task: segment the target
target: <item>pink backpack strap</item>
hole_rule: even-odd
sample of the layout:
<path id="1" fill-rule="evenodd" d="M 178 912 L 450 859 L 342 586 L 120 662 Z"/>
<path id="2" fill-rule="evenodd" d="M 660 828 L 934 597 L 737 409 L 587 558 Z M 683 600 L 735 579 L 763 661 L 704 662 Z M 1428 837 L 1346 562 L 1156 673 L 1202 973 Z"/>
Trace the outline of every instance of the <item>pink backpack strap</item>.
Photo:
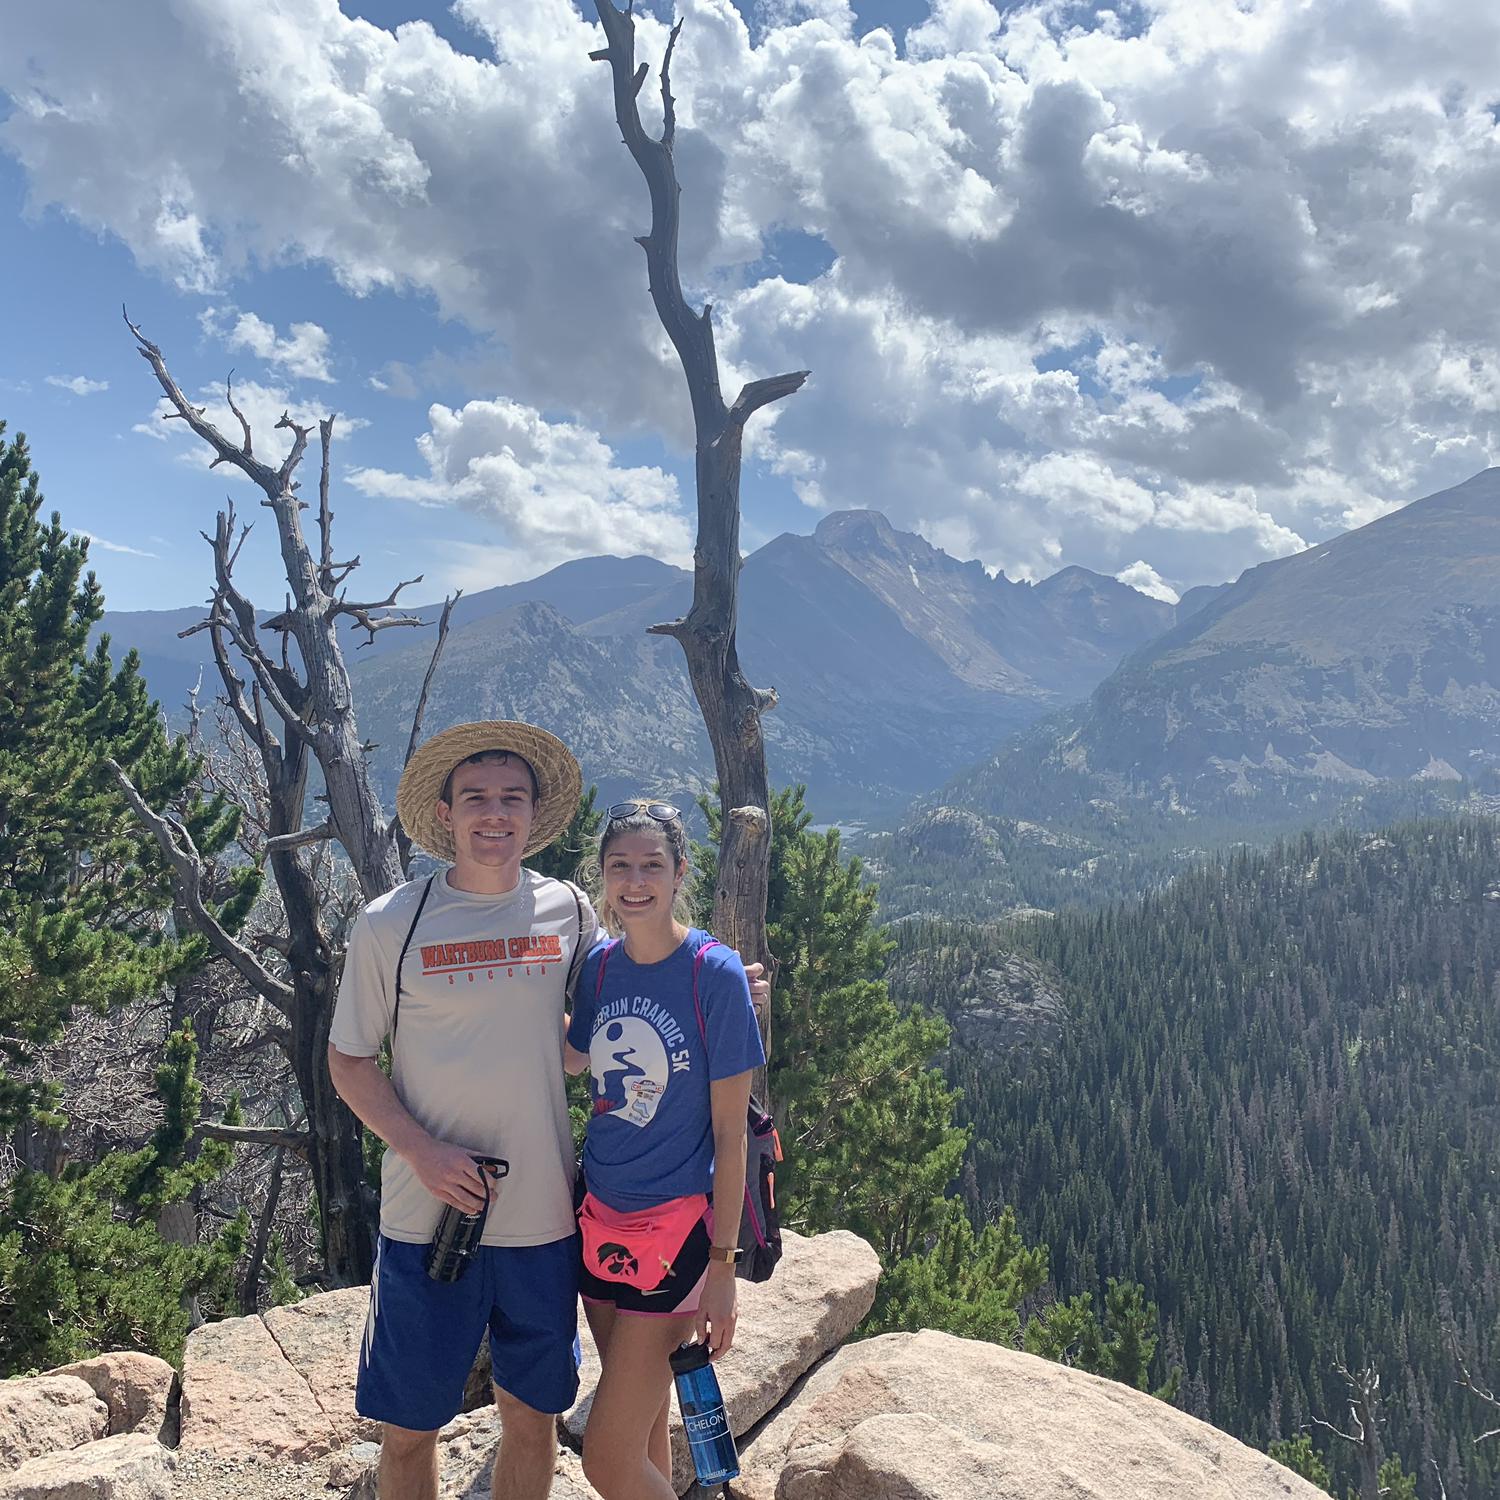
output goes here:
<path id="1" fill-rule="evenodd" d="M 596 979 L 595 1001 L 597 1005 L 601 995 L 607 961 L 609 956 L 620 943 L 621 939 L 615 939 L 608 943 L 602 952 Z"/>
<path id="2" fill-rule="evenodd" d="M 720 945 L 718 940 L 710 937 L 695 953 L 692 974 L 692 994 L 700 1032 L 706 1051 L 708 1044 L 705 1020 L 701 1004 L 699 990 L 699 977 L 705 955 L 711 949 Z"/>

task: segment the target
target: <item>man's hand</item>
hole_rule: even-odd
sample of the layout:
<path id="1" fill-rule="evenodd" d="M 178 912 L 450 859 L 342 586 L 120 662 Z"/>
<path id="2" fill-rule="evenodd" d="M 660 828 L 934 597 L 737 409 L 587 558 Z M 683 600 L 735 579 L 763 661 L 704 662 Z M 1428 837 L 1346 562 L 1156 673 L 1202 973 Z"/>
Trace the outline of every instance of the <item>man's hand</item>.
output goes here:
<path id="1" fill-rule="evenodd" d="M 753 1005 L 758 1015 L 764 1013 L 770 1002 L 771 989 L 769 981 L 764 976 L 765 970 L 762 964 L 755 962 L 745 966 L 745 972 L 750 984 L 750 992 Z"/>
<path id="2" fill-rule="evenodd" d="M 484 1209 L 487 1201 L 485 1183 L 480 1174 L 488 1169 L 481 1168 L 470 1151 L 429 1137 L 426 1142 L 407 1154 L 406 1159 L 429 1193 L 466 1214 L 474 1214 Z"/>
<path id="3" fill-rule="evenodd" d="M 711 1261 L 696 1318 L 696 1339 L 707 1346 L 712 1360 L 716 1360 L 732 1346 L 737 1320 L 737 1284 L 734 1265 Z"/>

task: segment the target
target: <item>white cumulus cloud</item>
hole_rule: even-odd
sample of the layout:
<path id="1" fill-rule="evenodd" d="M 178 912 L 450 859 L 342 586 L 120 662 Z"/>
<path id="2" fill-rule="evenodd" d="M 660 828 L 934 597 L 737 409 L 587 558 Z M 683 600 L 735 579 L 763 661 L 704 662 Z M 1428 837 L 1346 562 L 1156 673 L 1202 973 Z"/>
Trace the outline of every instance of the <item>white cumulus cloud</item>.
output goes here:
<path id="1" fill-rule="evenodd" d="M 620 467 L 611 448 L 596 434 L 573 423 L 547 421 L 537 410 L 506 399 L 471 402 L 458 411 L 437 403 L 429 409 L 430 430 L 416 441 L 427 471 L 413 476 L 365 466 L 348 472 L 347 480 L 365 495 L 407 500 L 427 506 L 456 506 L 496 524 L 506 537 L 507 572 L 530 577 L 567 559 L 587 554 L 645 554 L 680 564 L 691 559 L 692 541 L 673 477 L 654 467 Z M 489 585 L 504 580 L 489 575 Z"/>
<path id="2" fill-rule="evenodd" d="M 107 390 L 109 386 L 108 380 L 94 380 L 84 376 L 75 376 L 67 377 L 55 375 L 49 375 L 44 378 L 46 384 L 66 390 L 77 396 L 86 396 Z"/>
<path id="3" fill-rule="evenodd" d="M 1223 577 L 1474 472 L 1500 453 L 1500 259 L 1489 253 L 1500 206 L 1500 134 L 1492 111 L 1500 11 L 1486 0 L 1418 0 L 1355 6 L 1264 0 L 1154 0 L 1125 14 L 1045 1 L 938 0 L 902 45 L 883 28 L 860 37 L 844 0 L 777 0 L 749 27 L 732 0 L 679 0 L 685 24 L 676 60 L 685 285 L 715 303 L 727 381 L 810 366 L 809 387 L 750 430 L 746 454 L 786 476 L 811 508 L 866 504 L 1015 576 L 1037 576 L 1066 560 L 1117 574 L 1143 558 L 1182 583 Z M 503 393 L 519 409 L 570 414 L 580 432 L 656 431 L 692 451 L 680 371 L 652 310 L 634 237 L 647 225 L 645 189 L 614 128 L 597 29 L 570 0 L 457 0 L 486 56 L 460 54 L 421 22 L 390 32 L 344 14 L 333 0 L 178 0 L 169 7 L 27 0 L 8 16 L 0 84 L 11 100 L 0 143 L 22 165 L 32 207 L 54 206 L 126 243 L 139 262 L 191 289 L 225 288 L 260 265 L 313 263 L 355 295 L 383 287 L 421 294 L 504 351 Z M 232 332 L 286 376 L 328 369 L 321 324 L 298 323 L 285 333 L 245 313 Z M 831 267 L 806 286 L 781 278 L 772 253 L 787 234 L 821 246 Z M 526 489 L 493 448 L 487 470 L 420 482 L 514 497 Z M 637 55 L 654 63 L 666 45 L 664 23 L 640 11 Z M 604 533 L 576 515 L 554 534 Z M 400 395 L 406 378 L 392 366 L 375 376 Z M 660 107 L 650 86 L 640 96 L 649 123 Z"/>
<path id="4" fill-rule="evenodd" d="M 244 349 L 291 377 L 331 383 L 335 380 L 328 363 L 330 342 L 328 333 L 317 323 L 305 321 L 292 323 L 287 335 L 281 337 L 274 326 L 253 313 L 211 307 L 200 314 L 200 323 L 206 333 L 219 336 L 229 349 Z"/>
<path id="5" fill-rule="evenodd" d="M 1180 595 L 1160 575 L 1150 564 L 1143 560 L 1138 560 L 1114 575 L 1116 580 L 1154 599 L 1173 605 L 1179 603 Z"/>

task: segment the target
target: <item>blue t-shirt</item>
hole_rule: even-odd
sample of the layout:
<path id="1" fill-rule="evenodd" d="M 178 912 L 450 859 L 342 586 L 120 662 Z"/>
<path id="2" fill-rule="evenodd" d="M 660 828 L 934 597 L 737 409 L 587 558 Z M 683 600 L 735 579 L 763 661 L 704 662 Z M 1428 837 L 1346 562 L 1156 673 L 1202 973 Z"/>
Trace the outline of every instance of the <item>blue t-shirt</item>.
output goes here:
<path id="1" fill-rule="evenodd" d="M 693 994 L 694 957 L 710 936 L 695 928 L 672 954 L 655 964 L 633 963 L 621 943 L 596 946 L 586 961 L 577 984 L 567 1041 L 590 1056 L 593 1108 L 583 1156 L 588 1189 L 610 1208 L 629 1213 L 682 1196 L 711 1192 L 714 1150 L 710 1081 L 732 1077 L 763 1065 L 765 1057 L 742 962 L 734 951 L 722 945 L 708 949 L 699 971 L 698 994 L 707 1033 L 707 1048 L 696 1016 Z M 599 967 L 607 950 L 602 986 Z"/>

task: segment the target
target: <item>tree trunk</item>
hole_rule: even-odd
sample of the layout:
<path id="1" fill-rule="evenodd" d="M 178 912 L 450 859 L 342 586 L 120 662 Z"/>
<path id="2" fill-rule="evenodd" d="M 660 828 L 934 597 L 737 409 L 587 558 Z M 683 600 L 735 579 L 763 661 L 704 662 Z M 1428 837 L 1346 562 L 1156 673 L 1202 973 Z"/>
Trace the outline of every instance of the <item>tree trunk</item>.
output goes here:
<path id="1" fill-rule="evenodd" d="M 331 1284 L 346 1287 L 369 1282 L 373 1268 L 374 1220 L 372 1197 L 365 1180 L 360 1123 L 334 1092 L 327 1066 L 327 1049 L 332 1019 L 334 995 L 327 980 L 301 993 L 293 1026 L 294 1071 L 307 1119 L 310 1142 L 308 1156 L 319 1213 L 324 1259 Z"/>
<path id="2" fill-rule="evenodd" d="M 774 967 L 765 932 L 770 846 L 768 778 L 760 716 L 776 704 L 774 692 L 752 688 L 741 673 L 736 651 L 737 588 L 741 562 L 739 547 L 739 485 L 744 424 L 756 410 L 799 389 L 808 375 L 804 370 L 749 383 L 730 407 L 723 401 L 710 309 L 695 314 L 684 299 L 678 269 L 679 187 L 674 166 L 675 108 L 670 88 L 670 63 L 682 21 L 672 29 L 661 71 L 664 128 L 659 141 L 645 135 L 636 101 L 648 69 L 636 66 L 634 17 L 608 0 L 594 0 L 609 45 L 591 56 L 611 66 L 617 124 L 648 186 L 652 212 L 651 232 L 638 239 L 646 254 L 650 292 L 659 317 L 682 362 L 694 415 L 696 444 L 697 529 L 693 602 L 685 619 L 652 627 L 653 633 L 676 636 L 685 653 L 690 677 L 714 752 L 722 814 L 718 872 L 712 921 L 716 935 L 748 960 Z M 753 1080 L 757 1097 L 768 1101 L 767 1072 L 761 1068 Z M 770 1015 L 759 1016 L 767 1057 L 771 1050 Z"/>
<path id="3" fill-rule="evenodd" d="M 303 531 L 296 473 L 312 432 L 284 415 L 276 425 L 293 433 L 291 452 L 274 467 L 254 455 L 251 427 L 227 390 L 228 403 L 242 430 L 242 443 L 232 443 L 186 400 L 156 347 L 126 318 L 172 409 L 167 415 L 181 420 L 216 453 L 213 463 L 235 466 L 260 489 L 275 524 L 289 595 L 282 614 L 263 621 L 231 576 L 249 525 L 236 536 L 234 504 L 218 515 L 212 546 L 216 584 L 207 620 L 191 630 L 208 630 L 227 703 L 246 739 L 259 754 L 267 789 L 266 853 L 286 917 L 286 932 L 270 945 L 286 957 L 284 976 L 223 928 L 204 892 L 205 864 L 183 824 L 149 807 L 117 764 L 110 766 L 137 815 L 153 831 L 171 867 L 180 913 L 286 1021 L 277 1038 L 289 1055 L 307 1119 L 307 1145 L 328 1277 L 337 1286 L 369 1281 L 373 1260 L 371 1197 L 365 1186 L 360 1126 L 333 1091 L 326 1060 L 341 957 L 325 926 L 322 894 L 305 859 L 308 846 L 334 839 L 343 847 L 367 903 L 404 879 L 395 820 L 387 818 L 373 784 L 355 713 L 352 685 L 339 638 L 339 619 L 347 615 L 371 635 L 387 627 L 421 625 L 416 616 L 384 613 L 417 578 L 398 584 L 384 601 L 350 602 L 342 585 L 360 561 L 334 562 L 329 482 L 333 417 L 319 423 L 322 453 L 316 558 Z M 315 829 L 302 826 L 310 758 L 322 769 L 328 815 Z M 450 598 L 413 725 L 411 752 L 449 620 Z M 228 654 L 231 642 L 250 675 L 249 688 Z M 267 634 L 281 637 L 279 649 L 262 643 Z"/>

